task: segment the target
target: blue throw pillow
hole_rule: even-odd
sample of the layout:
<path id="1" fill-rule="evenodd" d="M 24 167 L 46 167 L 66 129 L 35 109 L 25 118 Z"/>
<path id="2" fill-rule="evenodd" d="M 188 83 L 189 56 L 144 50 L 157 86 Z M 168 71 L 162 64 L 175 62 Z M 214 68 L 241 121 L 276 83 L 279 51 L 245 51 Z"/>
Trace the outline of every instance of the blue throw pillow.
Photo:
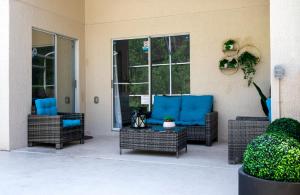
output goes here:
<path id="1" fill-rule="evenodd" d="M 168 116 L 173 118 L 174 120 L 178 120 L 179 118 L 180 107 L 181 101 L 181 97 L 179 96 L 155 96 L 154 99 L 154 104 L 152 112 L 152 116 L 151 116 L 153 119 L 164 120 L 164 118 Z"/>
<path id="2" fill-rule="evenodd" d="M 48 115 L 52 116 L 57 115 L 56 99 L 54 98 L 47 98 L 43 99 L 39 99 L 35 100 L 36 112 L 37 115 Z"/>
<path id="3" fill-rule="evenodd" d="M 180 115 L 180 121 L 187 122 L 196 122 L 201 125 L 205 125 L 205 118 L 206 114 L 212 111 L 213 105 L 213 96 L 207 95 L 203 96 L 183 96 L 182 99 L 182 105 Z"/>

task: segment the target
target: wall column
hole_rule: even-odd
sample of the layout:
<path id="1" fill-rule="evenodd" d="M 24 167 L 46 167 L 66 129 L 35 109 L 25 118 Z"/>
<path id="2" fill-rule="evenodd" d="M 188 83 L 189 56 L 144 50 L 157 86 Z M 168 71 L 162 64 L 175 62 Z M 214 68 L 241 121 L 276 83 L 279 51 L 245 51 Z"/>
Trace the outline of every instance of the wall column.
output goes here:
<path id="1" fill-rule="evenodd" d="M 300 43 L 300 30 L 299 26 L 300 20 L 300 1 L 294 0 L 273 0 L 270 1 L 271 23 L 271 76 L 272 98 L 272 116 L 273 120 L 280 117 L 291 117 L 300 120 Z M 274 67 L 277 65 L 282 65 L 285 69 L 285 77 L 280 81 L 274 78 L 273 73 Z"/>
<path id="2" fill-rule="evenodd" d="M 1 45 L 0 50 L 0 105 L 0 150 L 9 150 L 9 114 L 9 0 L 1 0 L 0 3 L 0 44 Z"/>

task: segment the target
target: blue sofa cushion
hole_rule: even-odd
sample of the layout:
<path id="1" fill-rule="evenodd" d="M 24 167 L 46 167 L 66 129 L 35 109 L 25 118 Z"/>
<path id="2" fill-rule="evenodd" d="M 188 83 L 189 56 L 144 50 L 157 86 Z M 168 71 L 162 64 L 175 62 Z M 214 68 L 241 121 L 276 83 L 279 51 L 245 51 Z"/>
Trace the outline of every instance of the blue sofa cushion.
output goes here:
<path id="1" fill-rule="evenodd" d="M 164 120 L 150 118 L 146 120 L 146 124 L 149 124 L 152 125 L 150 124 L 155 125 L 163 125 Z"/>
<path id="2" fill-rule="evenodd" d="M 205 125 L 205 115 L 210 112 L 212 111 L 213 101 L 213 96 L 207 95 L 203 96 L 183 96 L 182 99 L 182 105 L 180 115 L 180 121 L 183 122 L 188 122 L 200 125 Z"/>
<path id="3" fill-rule="evenodd" d="M 272 119 L 271 105 L 271 98 L 268 98 L 266 101 L 266 102 L 268 109 L 268 116 L 270 122 Z"/>
<path id="4" fill-rule="evenodd" d="M 39 99 L 35 100 L 36 112 L 37 115 L 48 115 L 52 116 L 57 115 L 56 99 L 54 98 L 47 98 L 43 99 Z"/>
<path id="5" fill-rule="evenodd" d="M 79 119 L 77 120 L 63 120 L 63 126 L 64 128 L 69 127 L 81 126 L 79 125 L 81 124 Z"/>
<path id="6" fill-rule="evenodd" d="M 153 119 L 164 120 L 165 117 L 168 116 L 172 117 L 174 120 L 178 120 L 179 119 L 179 115 L 181 103 L 181 97 L 179 96 L 155 96 L 154 99 L 154 105 L 152 113 L 152 116 L 151 116 Z"/>
<path id="7" fill-rule="evenodd" d="M 200 125 L 204 125 L 199 121 L 175 121 L 175 124 L 178 126 L 191 126 L 198 125 L 196 126 Z"/>

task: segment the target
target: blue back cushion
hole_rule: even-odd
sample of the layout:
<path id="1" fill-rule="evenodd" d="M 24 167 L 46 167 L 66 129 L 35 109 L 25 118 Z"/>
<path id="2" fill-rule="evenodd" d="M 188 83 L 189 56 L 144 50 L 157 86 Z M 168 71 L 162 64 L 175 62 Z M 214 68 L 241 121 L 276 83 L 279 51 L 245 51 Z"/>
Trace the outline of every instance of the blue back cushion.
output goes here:
<path id="1" fill-rule="evenodd" d="M 213 96 L 207 95 L 203 96 L 183 96 L 182 99 L 182 105 L 180 115 L 180 121 L 191 122 L 196 122 L 201 125 L 205 125 L 205 115 L 210 112 L 212 111 L 213 105 Z"/>
<path id="2" fill-rule="evenodd" d="M 77 120 L 63 120 L 63 126 L 64 128 L 69 127 L 81 126 L 79 125 L 81 124 L 79 119 L 75 119 Z"/>
<path id="3" fill-rule="evenodd" d="M 48 115 L 52 116 L 57 115 L 56 99 L 54 98 L 47 98 L 43 99 L 39 99 L 35 100 L 36 112 L 37 115 Z"/>
<path id="4" fill-rule="evenodd" d="M 178 120 L 179 118 L 180 107 L 181 101 L 181 97 L 179 96 L 155 96 L 154 99 L 154 106 L 152 112 L 152 116 L 150 116 L 154 119 L 163 120 L 167 116 L 171 117 L 175 120 Z"/>
<path id="5" fill-rule="evenodd" d="M 272 117 L 271 113 L 272 115 L 271 110 L 271 98 L 268 98 L 266 101 L 266 102 L 268 109 L 268 116 L 270 122 L 272 119 Z"/>

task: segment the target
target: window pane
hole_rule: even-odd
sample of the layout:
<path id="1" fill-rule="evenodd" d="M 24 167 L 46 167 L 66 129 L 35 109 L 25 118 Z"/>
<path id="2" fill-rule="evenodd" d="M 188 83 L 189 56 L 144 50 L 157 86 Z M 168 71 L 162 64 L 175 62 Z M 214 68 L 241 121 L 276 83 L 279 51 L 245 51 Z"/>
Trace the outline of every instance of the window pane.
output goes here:
<path id="1" fill-rule="evenodd" d="M 157 38 L 152 38 L 151 41 L 151 56 L 152 64 L 164 64 L 169 63 L 169 54 L 168 50 L 169 46 L 169 38 L 167 37 L 161 37 Z"/>
<path id="2" fill-rule="evenodd" d="M 130 67 L 129 72 L 129 78 L 130 82 L 148 82 L 148 67 Z"/>
<path id="3" fill-rule="evenodd" d="M 42 68 L 33 68 L 32 71 L 32 85 L 43 85 L 44 83 L 44 69 Z"/>
<path id="4" fill-rule="evenodd" d="M 34 99 L 41 98 L 45 98 L 46 96 L 46 95 L 45 91 L 43 87 L 33 87 L 32 90 L 32 98 Z"/>
<path id="5" fill-rule="evenodd" d="M 178 63 L 189 62 L 190 60 L 190 40 L 189 35 L 184 35 L 180 36 L 173 36 L 171 37 L 172 59 L 172 63 Z"/>
<path id="6" fill-rule="evenodd" d="M 46 81 L 47 85 L 54 85 L 55 80 L 54 76 L 55 72 L 53 71 L 55 71 L 54 60 L 50 59 L 47 59 L 46 62 Z"/>
<path id="7" fill-rule="evenodd" d="M 53 87 L 51 86 L 52 87 L 47 87 L 46 90 L 47 97 L 55 97 L 55 89 L 53 85 Z"/>
<path id="8" fill-rule="evenodd" d="M 130 96 L 131 95 L 144 95 L 149 94 L 148 84 L 131 84 L 133 85 L 129 85 Z"/>
<path id="9" fill-rule="evenodd" d="M 129 66 L 140 65 L 147 65 L 148 63 L 148 48 L 143 45 L 146 44 L 148 40 L 149 39 L 130 39 L 132 40 L 128 40 L 129 65 Z"/>
<path id="10" fill-rule="evenodd" d="M 190 68 L 189 64 L 187 65 L 172 65 L 172 94 L 189 94 L 190 92 Z"/>
<path id="11" fill-rule="evenodd" d="M 146 112 L 148 105 L 144 104 L 141 104 L 141 96 L 130 96 L 129 99 L 129 104 L 131 108 L 137 108 L 137 107 L 141 108 L 142 107 L 146 109 L 144 109 Z"/>
<path id="12" fill-rule="evenodd" d="M 169 84 L 170 80 L 169 71 L 169 66 L 153 66 L 152 69 L 152 94 L 169 94 Z"/>

